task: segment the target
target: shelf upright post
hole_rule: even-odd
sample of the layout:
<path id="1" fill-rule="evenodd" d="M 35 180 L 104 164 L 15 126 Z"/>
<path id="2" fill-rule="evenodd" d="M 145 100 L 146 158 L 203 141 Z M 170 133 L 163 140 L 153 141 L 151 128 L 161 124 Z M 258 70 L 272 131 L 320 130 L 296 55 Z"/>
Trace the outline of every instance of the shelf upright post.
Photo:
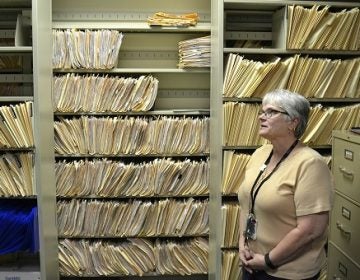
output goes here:
<path id="1" fill-rule="evenodd" d="M 210 174 L 210 202 L 209 206 L 210 226 L 209 246 L 210 250 L 209 255 L 209 280 L 221 280 L 222 262 L 221 250 L 222 220 L 220 215 L 221 211 L 221 205 L 222 199 L 221 195 L 222 173 L 222 142 L 223 125 L 222 102 L 223 64 L 223 32 L 224 28 L 223 19 L 223 13 L 224 5 L 223 1 L 213 0 L 211 2 L 211 82 L 210 86 L 211 90 L 210 97 Z"/>
<path id="2" fill-rule="evenodd" d="M 38 206 L 39 230 L 40 252 L 40 267 L 42 280 L 59 280 L 58 257 L 58 246 L 56 220 L 56 201 L 54 157 L 54 132 L 52 102 L 51 94 L 52 82 L 52 19 L 51 15 L 52 5 L 52 1 L 44 0 L 32 0 L 33 58 L 34 107 L 33 110 L 34 117 L 35 159 L 35 178 Z"/>

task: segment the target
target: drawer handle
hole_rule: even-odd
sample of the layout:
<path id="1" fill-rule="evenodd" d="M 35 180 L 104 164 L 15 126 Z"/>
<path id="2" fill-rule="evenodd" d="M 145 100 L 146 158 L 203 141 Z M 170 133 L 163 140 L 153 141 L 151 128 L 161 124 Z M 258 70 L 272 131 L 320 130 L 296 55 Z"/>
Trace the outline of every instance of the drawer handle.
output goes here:
<path id="1" fill-rule="evenodd" d="M 354 175 L 351 171 L 346 170 L 346 168 L 345 168 L 341 166 L 340 165 L 339 170 L 345 175 L 351 177 L 355 176 Z"/>
<path id="2" fill-rule="evenodd" d="M 333 280 L 342 280 L 342 278 L 335 275 L 333 276 Z"/>
<path id="3" fill-rule="evenodd" d="M 349 238 L 350 240 L 351 236 L 351 232 L 345 229 L 344 228 L 344 227 L 341 223 L 337 221 L 336 224 L 337 227 L 341 232 L 342 233 L 348 237 L 346 238 Z"/>

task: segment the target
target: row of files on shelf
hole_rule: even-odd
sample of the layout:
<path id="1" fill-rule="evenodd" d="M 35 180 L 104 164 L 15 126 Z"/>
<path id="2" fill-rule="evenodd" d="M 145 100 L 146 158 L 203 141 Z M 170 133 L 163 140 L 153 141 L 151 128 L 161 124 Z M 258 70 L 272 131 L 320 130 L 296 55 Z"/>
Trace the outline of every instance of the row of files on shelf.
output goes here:
<path id="1" fill-rule="evenodd" d="M 312 145 L 330 145 L 332 137 L 332 130 L 345 130 L 354 127 L 360 126 L 360 104 L 338 107 L 326 107 L 319 104 L 311 107 L 307 129 L 301 139 L 304 143 Z M 261 104 L 236 102 L 227 102 L 223 105 L 224 117 L 224 127 L 223 142 L 225 146 L 244 146 L 261 145 L 267 142 L 265 139 L 260 137 L 258 133 L 260 124 L 258 117 L 261 108 Z M 247 126 L 247 129 L 242 129 Z"/>
<path id="2" fill-rule="evenodd" d="M 223 97 L 247 98 L 262 97 L 266 93 L 279 88 L 283 88 L 300 94 L 308 98 L 360 98 L 360 58 L 344 59 L 312 58 L 312 57 L 296 55 L 288 58 L 275 57 L 268 62 L 264 62 L 247 59 L 242 55 L 230 53 L 227 59 L 223 89 Z"/>
<path id="3" fill-rule="evenodd" d="M 60 200 L 57 204 L 57 215 L 58 231 L 60 236 L 69 237 L 126 237 L 177 236 L 186 236 L 205 235 L 209 233 L 208 222 L 209 218 L 208 211 L 208 200 L 196 200 L 192 198 L 182 200 L 176 199 L 164 199 L 153 201 L 134 200 L 120 201 L 88 200 L 73 199 L 69 201 Z"/>
<path id="4" fill-rule="evenodd" d="M 116 67 L 118 62 L 120 49 L 124 39 L 125 35 L 117 30 L 91 30 L 87 29 L 83 31 L 79 30 L 59 30 L 53 29 L 53 55 L 52 64 L 54 69 L 97 69 L 108 70 Z M 193 67 L 210 67 L 210 36 L 204 36 L 202 37 L 178 42 L 179 54 L 178 68 Z"/>
<path id="5" fill-rule="evenodd" d="M 154 241 L 150 239 L 131 238 L 125 241 L 97 241 L 64 239 L 59 241 L 59 257 L 60 273 L 64 275 L 72 276 L 126 275 L 175 275 L 206 274 L 208 270 L 208 257 L 209 247 L 208 240 L 204 238 L 199 237 L 181 241 L 162 240 L 158 239 Z"/>

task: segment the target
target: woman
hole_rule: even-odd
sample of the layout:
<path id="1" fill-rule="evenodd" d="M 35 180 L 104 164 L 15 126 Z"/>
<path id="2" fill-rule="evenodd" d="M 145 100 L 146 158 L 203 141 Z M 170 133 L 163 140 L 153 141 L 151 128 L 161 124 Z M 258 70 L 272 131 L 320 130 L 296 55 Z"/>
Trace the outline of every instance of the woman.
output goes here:
<path id="1" fill-rule="evenodd" d="M 327 240 L 327 229 L 331 204 L 333 186 L 330 172 L 326 164 L 317 152 L 301 143 L 299 139 L 303 134 L 306 128 L 310 107 L 309 103 L 303 96 L 284 90 L 276 90 L 265 95 L 262 104 L 262 109 L 259 113 L 260 127 L 259 134 L 270 142 L 256 150 L 247 165 L 245 177 L 239 192 L 239 199 L 241 208 L 240 229 L 242 233 L 239 244 L 240 259 L 243 267 L 243 279 L 317 279 L 320 271 L 325 263 L 325 251 L 324 246 Z"/>

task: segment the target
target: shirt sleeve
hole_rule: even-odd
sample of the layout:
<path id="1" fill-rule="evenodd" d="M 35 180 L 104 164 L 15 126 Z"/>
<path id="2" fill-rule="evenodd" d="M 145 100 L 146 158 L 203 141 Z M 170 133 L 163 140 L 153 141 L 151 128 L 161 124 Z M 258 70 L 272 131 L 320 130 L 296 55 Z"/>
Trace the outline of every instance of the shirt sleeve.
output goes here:
<path id="1" fill-rule="evenodd" d="M 333 179 L 330 171 L 327 165 L 320 157 L 314 157 L 302 163 L 299 168 L 298 178 L 294 195 L 294 199 L 296 208 L 296 216 L 302 216 L 331 210 L 333 194 Z"/>

